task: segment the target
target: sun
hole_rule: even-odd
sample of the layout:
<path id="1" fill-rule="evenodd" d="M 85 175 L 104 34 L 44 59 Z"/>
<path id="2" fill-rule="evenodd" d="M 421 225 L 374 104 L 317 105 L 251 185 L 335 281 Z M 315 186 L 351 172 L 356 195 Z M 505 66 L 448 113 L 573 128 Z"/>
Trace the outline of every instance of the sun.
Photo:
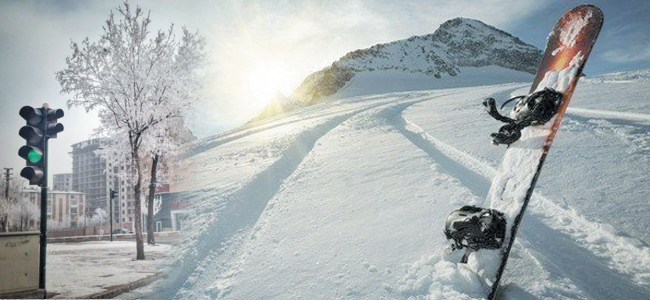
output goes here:
<path id="1" fill-rule="evenodd" d="M 251 102 L 256 108 L 261 109 L 272 101 L 276 99 L 279 93 L 286 95 L 290 92 L 286 89 L 286 80 L 288 72 L 288 68 L 286 64 L 278 61 L 264 61 L 253 65 L 247 73 L 248 75 L 248 94 L 252 97 Z"/>

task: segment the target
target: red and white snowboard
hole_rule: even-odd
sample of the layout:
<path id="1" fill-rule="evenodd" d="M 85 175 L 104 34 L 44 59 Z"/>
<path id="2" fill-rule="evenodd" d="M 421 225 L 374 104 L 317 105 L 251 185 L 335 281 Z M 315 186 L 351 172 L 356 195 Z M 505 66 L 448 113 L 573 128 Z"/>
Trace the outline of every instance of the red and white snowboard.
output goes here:
<path id="1" fill-rule="evenodd" d="M 560 92 L 563 96 L 561 104 L 555 116 L 543 125 L 534 125 L 523 128 L 519 140 L 509 145 L 499 169 L 493 181 L 485 202 L 484 207 L 498 210 L 503 213 L 506 221 L 505 237 L 499 249 L 483 249 L 468 253 L 466 257 L 468 265 L 478 274 L 489 291 L 488 299 L 494 300 L 519 226 L 534 189 L 537 180 L 540 175 L 542 166 L 569 104 L 571 97 L 603 23 L 603 15 L 601 10 L 591 5 L 581 5 L 567 12 L 561 17 L 548 38 L 546 49 L 530 91 L 531 94 L 548 88 Z"/>

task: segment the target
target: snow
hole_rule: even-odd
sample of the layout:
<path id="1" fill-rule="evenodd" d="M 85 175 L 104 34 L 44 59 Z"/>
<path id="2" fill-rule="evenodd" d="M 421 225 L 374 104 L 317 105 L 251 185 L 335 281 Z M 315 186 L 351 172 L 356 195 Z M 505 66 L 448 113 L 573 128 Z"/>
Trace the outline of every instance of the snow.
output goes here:
<path id="1" fill-rule="evenodd" d="M 195 203 L 182 241 L 171 251 L 175 256 L 168 278 L 142 292 L 142 297 L 190 299 L 482 299 L 489 284 L 477 276 L 495 256 L 485 252 L 474 253 L 467 265 L 455 264 L 457 253 L 448 253 L 442 230 L 447 214 L 465 204 L 482 205 L 506 148 L 491 146 L 488 135 L 500 126 L 485 113 L 481 104 L 484 97 L 503 99 L 529 91 L 529 84 L 521 83 L 466 87 L 431 90 L 390 91 L 376 95 L 384 83 L 378 80 L 374 87 L 369 80 L 352 82 L 330 100 L 268 121 L 197 141 L 184 161 L 194 173 L 185 184 Z M 650 107 L 645 102 L 649 88 L 645 80 L 626 77 L 625 81 L 591 79 L 580 83 L 544 168 L 517 237 L 501 285 L 501 299 L 650 299 L 650 229 L 649 134 Z"/>
<path id="2" fill-rule="evenodd" d="M 106 291 L 108 288 L 130 283 L 162 271 L 170 256 L 171 246 L 162 244 L 154 246 L 145 245 L 145 252 L 148 260 L 135 261 L 135 242 L 125 241 L 96 241 L 94 242 L 70 243 L 50 243 L 47 247 L 48 253 L 47 260 L 46 281 L 48 294 L 57 294 L 54 298 L 85 298 L 95 293 Z"/>
<path id="3" fill-rule="evenodd" d="M 540 82 L 535 90 L 535 91 L 539 91 L 544 89 L 549 88 L 553 89 L 562 93 L 566 93 L 569 87 L 572 83 L 572 79 L 576 77 L 578 70 L 584 59 L 584 55 L 582 55 L 582 51 L 580 51 L 574 55 L 567 67 L 561 70 L 553 70 L 547 71 L 544 77 Z"/>
<path id="4" fill-rule="evenodd" d="M 365 72 L 359 72 L 334 96 L 338 98 L 357 96 L 365 94 L 369 89 L 374 89 L 376 93 L 382 93 L 438 89 L 443 88 L 466 87 L 481 85 L 488 85 L 515 82 L 521 82 L 532 81 L 533 75 L 525 72 L 517 71 L 497 66 L 486 66 L 484 67 L 461 67 L 458 75 L 454 76 L 444 75 L 438 79 L 431 78 L 432 76 L 421 73 L 415 73 L 399 71 Z"/>

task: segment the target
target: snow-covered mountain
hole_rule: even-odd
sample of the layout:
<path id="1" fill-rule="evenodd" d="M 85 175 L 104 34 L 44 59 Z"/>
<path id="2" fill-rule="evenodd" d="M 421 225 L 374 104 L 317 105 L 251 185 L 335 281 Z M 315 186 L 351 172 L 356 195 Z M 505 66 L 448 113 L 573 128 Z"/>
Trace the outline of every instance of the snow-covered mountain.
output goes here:
<path id="1" fill-rule="evenodd" d="M 541 51 L 506 32 L 477 20 L 465 18 L 456 18 L 444 22 L 434 33 L 377 45 L 364 49 L 349 52 L 330 66 L 308 76 L 292 95 L 269 105 L 255 120 L 264 119 L 277 114 L 313 104 L 346 88 L 354 90 L 359 87 L 348 87 L 358 77 L 363 77 L 358 85 L 362 86 L 369 81 L 382 81 L 386 83 L 379 92 L 388 92 L 456 86 L 471 86 L 482 80 L 492 84 L 526 80 L 526 75 L 535 73 L 541 57 Z"/>
<path id="2" fill-rule="evenodd" d="M 481 103 L 485 96 L 501 99 L 528 92 L 530 82 L 369 95 L 383 85 L 380 81 L 366 91 L 366 96 L 340 97 L 297 110 L 275 119 L 195 141 L 183 163 L 190 171 L 181 181 L 194 205 L 184 223 L 183 239 L 174 250 L 176 258 L 167 279 L 128 297 L 191 299 L 462 299 L 480 299 L 485 290 L 470 271 L 443 264 L 444 247 L 448 244 L 442 231 L 448 213 L 464 205 L 482 205 L 506 147 L 491 146 L 488 135 L 501 125 L 486 114 Z M 580 82 L 551 150 L 525 216 L 503 277 L 500 300 L 572 299 L 650 299 L 650 176 L 650 109 L 648 81 L 629 72 L 601 76 Z"/>

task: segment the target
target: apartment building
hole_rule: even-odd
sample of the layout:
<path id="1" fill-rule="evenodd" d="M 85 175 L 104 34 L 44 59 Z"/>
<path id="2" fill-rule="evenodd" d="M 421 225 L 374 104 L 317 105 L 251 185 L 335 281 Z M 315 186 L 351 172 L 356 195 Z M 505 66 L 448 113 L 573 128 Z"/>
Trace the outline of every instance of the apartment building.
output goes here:
<path id="1" fill-rule="evenodd" d="M 99 157 L 95 152 L 100 147 L 101 139 L 96 138 L 77 143 L 72 145 L 72 150 L 71 154 L 73 162 L 72 171 L 72 190 L 86 194 L 86 200 L 88 205 L 86 213 L 92 215 L 96 208 L 101 208 L 109 213 L 109 192 L 111 188 L 119 190 L 119 181 L 114 176 L 114 166 Z M 114 218 L 115 222 L 119 222 L 119 211 L 114 208 Z"/>
<path id="2" fill-rule="evenodd" d="M 71 227 L 82 226 L 85 224 L 80 224 L 78 223 L 87 208 L 86 205 L 86 196 L 84 193 L 69 191 L 48 191 L 48 205 L 47 209 L 48 221 L 54 221 L 59 223 L 63 227 Z M 41 193 L 40 189 L 25 189 L 23 192 L 23 197 L 36 205 L 40 210 L 41 204 Z"/>
<path id="3" fill-rule="evenodd" d="M 53 190 L 58 191 L 73 191 L 72 187 L 73 177 L 72 173 L 62 173 L 60 174 L 54 174 L 53 177 Z"/>

